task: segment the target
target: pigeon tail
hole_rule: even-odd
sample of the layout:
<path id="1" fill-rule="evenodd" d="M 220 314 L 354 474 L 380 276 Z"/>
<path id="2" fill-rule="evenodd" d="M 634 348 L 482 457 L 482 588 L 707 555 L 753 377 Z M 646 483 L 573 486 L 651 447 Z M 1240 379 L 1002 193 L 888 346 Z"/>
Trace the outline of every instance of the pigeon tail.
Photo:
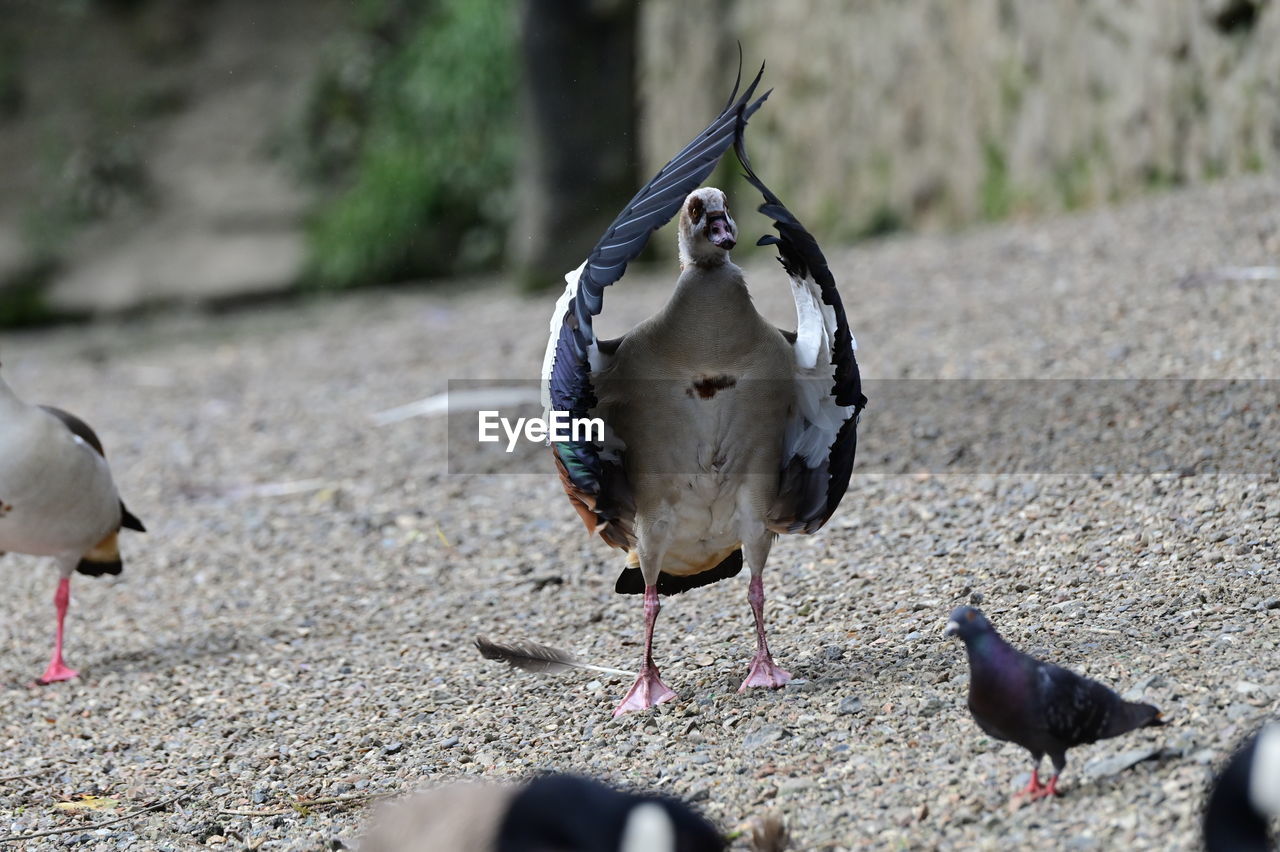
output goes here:
<path id="1" fill-rule="evenodd" d="M 1162 726 L 1166 724 L 1160 712 L 1155 706 L 1143 703 L 1123 702 L 1110 717 L 1107 725 L 1099 738 L 1108 738 L 1120 735 L 1143 727 Z"/>

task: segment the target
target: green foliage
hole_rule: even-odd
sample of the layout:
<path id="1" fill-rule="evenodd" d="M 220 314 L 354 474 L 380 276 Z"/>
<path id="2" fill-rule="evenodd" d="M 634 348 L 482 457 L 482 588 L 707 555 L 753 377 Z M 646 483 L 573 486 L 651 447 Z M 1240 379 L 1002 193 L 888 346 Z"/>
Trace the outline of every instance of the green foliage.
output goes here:
<path id="1" fill-rule="evenodd" d="M 1060 202 L 1064 209 L 1071 210 L 1077 209 L 1091 202 L 1092 184 L 1091 163 L 1089 157 L 1082 153 L 1076 153 L 1054 164 L 1052 171 L 1053 184 Z"/>
<path id="2" fill-rule="evenodd" d="M 37 325 L 48 322 L 53 318 L 44 296 L 48 281 L 55 267 L 50 261 L 35 261 L 0 282 L 0 328 L 8 328 Z"/>
<path id="3" fill-rule="evenodd" d="M 310 171 L 318 180 L 341 188 L 319 208 L 310 225 L 310 280 L 321 286 L 339 287 L 464 271 L 495 263 L 500 253 L 510 203 L 506 195 L 513 178 L 515 151 L 515 23 L 513 6 L 506 0 L 435 0 L 424 4 L 364 1 L 357 10 L 367 35 L 364 50 L 350 48 L 320 76 L 308 114 Z"/>
<path id="4" fill-rule="evenodd" d="M 1010 214 L 1013 204 L 1013 197 L 1005 154 L 1002 148 L 994 141 L 988 138 L 984 143 L 984 156 L 986 169 L 981 187 L 981 203 L 983 216 L 990 220 L 1002 219 Z"/>
<path id="5" fill-rule="evenodd" d="M 21 61 L 20 47 L 18 41 L 10 35 L 0 31 L 0 123 L 13 118 L 21 113 L 26 99 Z"/>
<path id="6" fill-rule="evenodd" d="M 887 201 L 883 201 L 874 208 L 866 220 L 854 235 L 854 239 L 867 239 L 890 235 L 905 230 L 907 225 L 903 215 Z"/>

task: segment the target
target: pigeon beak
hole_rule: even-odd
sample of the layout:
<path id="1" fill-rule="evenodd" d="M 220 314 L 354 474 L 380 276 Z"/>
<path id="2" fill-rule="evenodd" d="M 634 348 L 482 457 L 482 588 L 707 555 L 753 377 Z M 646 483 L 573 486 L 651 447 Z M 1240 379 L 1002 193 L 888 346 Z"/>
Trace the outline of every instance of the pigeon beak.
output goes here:
<path id="1" fill-rule="evenodd" d="M 950 620 L 946 625 L 943 632 L 944 636 L 949 637 L 958 635 L 961 626 L 954 620 Z"/>

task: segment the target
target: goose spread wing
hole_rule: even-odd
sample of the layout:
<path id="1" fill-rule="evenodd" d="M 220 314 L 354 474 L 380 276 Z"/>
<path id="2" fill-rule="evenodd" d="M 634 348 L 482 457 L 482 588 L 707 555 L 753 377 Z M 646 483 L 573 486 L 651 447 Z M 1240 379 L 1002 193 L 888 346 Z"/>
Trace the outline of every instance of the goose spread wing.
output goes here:
<path id="1" fill-rule="evenodd" d="M 746 154 L 743 137 L 744 124 L 738 127 L 734 147 L 748 180 L 765 198 L 758 211 L 772 219 L 778 234 L 761 237 L 758 245 L 777 245 L 780 263 L 790 278 L 797 316 L 797 330 L 793 338 L 787 334 L 795 356 L 794 388 L 796 404 L 786 430 L 778 499 L 770 511 L 769 526 L 779 533 L 813 533 L 822 527 L 835 511 L 848 486 L 855 455 L 859 415 L 866 404 L 855 354 L 856 348 L 833 275 L 815 239 L 752 170 Z"/>
<path id="2" fill-rule="evenodd" d="M 652 232 L 666 224 L 679 209 L 686 197 L 704 181 L 733 142 L 739 126 L 762 105 L 768 93 L 752 101 L 764 67 L 739 98 L 737 83 L 723 111 L 651 179 L 628 203 L 579 267 L 566 275 L 566 289 L 557 302 L 550 324 L 550 335 L 542 371 L 542 403 L 548 419 L 552 412 L 568 412 L 570 419 L 585 418 L 597 402 L 591 376 L 606 367 L 617 344 L 606 346 L 593 335 L 592 320 L 602 309 L 604 288 L 621 279 L 627 266 L 644 248 Z M 589 529 L 602 535 L 609 543 L 623 548 L 632 545 L 630 522 L 634 509 L 622 464 L 623 447 L 607 432 L 604 441 L 576 440 L 551 442 L 565 490 Z"/>

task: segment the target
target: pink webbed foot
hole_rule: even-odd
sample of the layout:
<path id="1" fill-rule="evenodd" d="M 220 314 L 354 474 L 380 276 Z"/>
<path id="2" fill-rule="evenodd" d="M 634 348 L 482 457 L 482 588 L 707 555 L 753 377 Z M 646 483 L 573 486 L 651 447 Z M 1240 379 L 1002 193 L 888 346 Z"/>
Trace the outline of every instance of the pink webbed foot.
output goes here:
<path id="1" fill-rule="evenodd" d="M 625 697 L 613 712 L 613 717 L 616 718 L 628 712 L 648 709 L 664 702 L 674 699 L 678 696 L 661 681 L 656 667 L 645 667 Z"/>
<path id="2" fill-rule="evenodd" d="M 56 659 L 51 662 L 42 676 L 36 680 L 36 684 L 41 685 L 47 685 L 56 682 L 65 681 L 78 677 L 78 672 L 66 666 L 61 659 Z"/>
<path id="3" fill-rule="evenodd" d="M 44 674 L 35 682 L 40 685 L 67 680 L 77 677 L 78 673 L 65 665 L 63 658 L 64 621 L 70 600 L 70 580 L 65 576 L 60 579 L 54 598 L 56 613 L 56 625 L 55 640 L 51 660 Z"/>
<path id="4" fill-rule="evenodd" d="M 758 654 L 753 658 L 748 675 L 739 688 L 738 692 L 743 692 L 750 688 L 758 687 L 775 689 L 783 686 L 792 679 L 792 675 L 774 664 L 770 655 L 766 654 Z"/>

